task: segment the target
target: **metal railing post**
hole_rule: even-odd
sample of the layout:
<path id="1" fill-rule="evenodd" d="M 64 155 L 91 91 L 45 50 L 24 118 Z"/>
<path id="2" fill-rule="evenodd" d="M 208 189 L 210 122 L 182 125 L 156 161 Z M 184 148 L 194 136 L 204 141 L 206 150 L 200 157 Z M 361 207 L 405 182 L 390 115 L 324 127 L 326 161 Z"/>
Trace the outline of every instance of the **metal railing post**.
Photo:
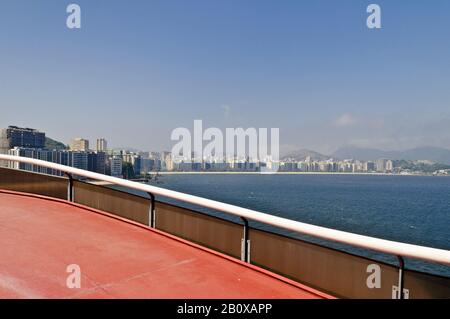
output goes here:
<path id="1" fill-rule="evenodd" d="M 398 292 L 398 299 L 404 299 L 404 291 L 403 293 L 404 285 L 404 271 L 405 265 L 404 260 L 402 256 L 397 256 L 397 257 L 399 261 L 399 273 Z"/>
<path id="2" fill-rule="evenodd" d="M 249 228 L 249 223 L 247 219 L 243 217 L 241 217 L 241 219 L 244 223 L 244 230 L 243 237 L 241 241 L 241 260 L 245 262 L 250 263 L 250 247 L 249 232 L 250 226 Z"/>
<path id="3" fill-rule="evenodd" d="M 149 212 L 149 227 L 154 228 L 156 228 L 156 216 L 155 201 L 155 197 L 152 193 L 148 192 L 151 202 L 151 206 Z"/>
<path id="4" fill-rule="evenodd" d="M 70 173 L 64 172 L 64 174 L 68 177 L 69 181 L 68 186 L 68 196 L 67 200 L 71 202 L 74 202 L 74 185 L 73 181 L 74 181 L 73 177 Z"/>

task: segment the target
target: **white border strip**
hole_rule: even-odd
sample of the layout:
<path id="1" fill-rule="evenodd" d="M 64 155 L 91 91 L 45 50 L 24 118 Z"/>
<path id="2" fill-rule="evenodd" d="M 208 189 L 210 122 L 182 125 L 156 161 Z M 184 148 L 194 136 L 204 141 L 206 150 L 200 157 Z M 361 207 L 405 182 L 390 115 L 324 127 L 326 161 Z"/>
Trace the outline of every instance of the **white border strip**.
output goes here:
<path id="1" fill-rule="evenodd" d="M 450 251 L 403 243 L 376 238 L 322 227 L 291 220 L 252 210 L 224 203 L 153 186 L 130 181 L 62 165 L 36 159 L 0 154 L 0 160 L 30 164 L 49 168 L 92 179 L 103 181 L 141 191 L 146 192 L 150 192 L 156 195 L 162 196 L 216 210 L 281 228 L 292 231 L 328 240 L 343 243 L 393 255 L 413 258 L 450 265 Z"/>

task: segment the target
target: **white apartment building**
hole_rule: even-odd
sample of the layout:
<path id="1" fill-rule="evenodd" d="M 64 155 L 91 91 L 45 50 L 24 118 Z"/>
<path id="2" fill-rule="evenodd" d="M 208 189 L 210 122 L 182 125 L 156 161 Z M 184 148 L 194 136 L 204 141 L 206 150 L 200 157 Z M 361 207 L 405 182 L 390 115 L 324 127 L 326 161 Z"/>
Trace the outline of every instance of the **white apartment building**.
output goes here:
<path id="1" fill-rule="evenodd" d="M 85 139 L 81 138 L 76 138 L 72 140 L 70 144 L 70 149 L 76 151 L 88 151 L 89 149 L 89 141 Z"/>

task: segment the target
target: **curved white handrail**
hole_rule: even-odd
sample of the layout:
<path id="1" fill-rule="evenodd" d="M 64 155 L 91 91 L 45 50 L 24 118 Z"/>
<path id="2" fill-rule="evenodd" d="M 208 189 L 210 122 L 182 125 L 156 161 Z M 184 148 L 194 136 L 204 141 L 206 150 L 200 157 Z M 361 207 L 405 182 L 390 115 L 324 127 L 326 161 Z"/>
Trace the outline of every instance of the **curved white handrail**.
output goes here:
<path id="1" fill-rule="evenodd" d="M 24 163 L 45 167 L 68 173 L 93 179 L 103 181 L 137 190 L 143 191 L 197 205 L 227 213 L 292 231 L 332 241 L 343 243 L 393 255 L 420 259 L 443 264 L 450 265 L 450 251 L 403 243 L 371 237 L 322 227 L 291 220 L 244 208 L 179 192 L 117 178 L 75 168 L 36 159 L 0 154 L 0 160 Z"/>

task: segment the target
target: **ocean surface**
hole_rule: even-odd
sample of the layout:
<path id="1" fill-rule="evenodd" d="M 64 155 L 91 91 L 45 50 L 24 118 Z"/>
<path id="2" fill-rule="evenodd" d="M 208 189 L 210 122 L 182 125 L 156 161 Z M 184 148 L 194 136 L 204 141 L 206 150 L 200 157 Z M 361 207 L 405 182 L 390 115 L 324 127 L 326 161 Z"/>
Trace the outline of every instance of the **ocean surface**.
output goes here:
<path id="1" fill-rule="evenodd" d="M 211 174 L 175 174 L 159 176 L 158 181 L 149 182 L 153 185 L 228 203 L 303 222 L 345 231 L 402 242 L 450 250 L 450 177 L 350 175 L 309 175 Z M 394 264 L 398 264 L 396 259 L 389 256 L 347 246 L 307 237 L 259 224 L 253 226 L 308 240 Z M 406 260 L 406 268 L 432 272 L 450 277 L 450 267 L 426 263 L 413 260 Z M 181 203 L 175 203 L 236 221 L 236 219 L 223 214 Z M 162 201 L 175 202 L 162 198 L 157 198 Z"/>

